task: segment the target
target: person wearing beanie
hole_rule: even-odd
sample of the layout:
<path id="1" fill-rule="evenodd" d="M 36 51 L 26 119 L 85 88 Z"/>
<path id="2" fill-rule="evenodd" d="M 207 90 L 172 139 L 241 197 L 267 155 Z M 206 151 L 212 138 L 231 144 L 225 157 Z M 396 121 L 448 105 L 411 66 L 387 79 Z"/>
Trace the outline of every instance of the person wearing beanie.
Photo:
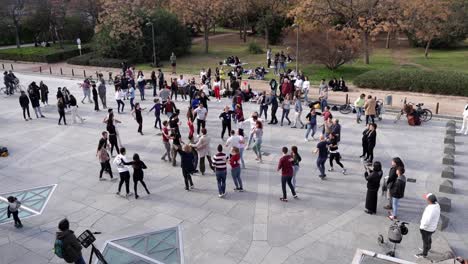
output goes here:
<path id="1" fill-rule="evenodd" d="M 83 258 L 81 250 L 82 250 L 82 246 L 76 237 L 73 231 L 69 229 L 69 221 L 65 218 L 59 222 L 58 227 L 59 231 L 56 235 L 56 240 L 61 241 L 63 253 L 63 259 L 68 263 L 83 264 L 87 264 Z"/>
<path id="2" fill-rule="evenodd" d="M 436 231 L 438 224 L 440 216 L 440 205 L 438 204 L 436 196 L 431 193 L 427 193 L 424 197 L 428 204 L 425 209 L 422 216 L 420 224 L 420 230 L 423 242 L 422 252 L 415 255 L 416 258 L 420 258 L 422 257 L 426 259 L 428 252 L 431 248 L 432 239 L 431 238 L 433 233 Z"/>

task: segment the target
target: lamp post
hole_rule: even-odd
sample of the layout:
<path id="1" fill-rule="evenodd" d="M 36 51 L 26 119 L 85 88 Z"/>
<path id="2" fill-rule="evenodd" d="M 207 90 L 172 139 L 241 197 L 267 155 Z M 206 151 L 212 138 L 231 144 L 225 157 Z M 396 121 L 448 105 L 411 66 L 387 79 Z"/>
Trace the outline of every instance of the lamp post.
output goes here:
<path id="1" fill-rule="evenodd" d="M 152 30 L 152 37 L 153 53 L 153 67 L 156 67 L 157 65 L 156 59 L 155 42 L 155 37 L 154 24 L 152 22 L 148 22 L 147 21 L 146 26 L 151 26 Z"/>
<path id="2" fill-rule="evenodd" d="M 295 28 L 296 28 L 296 62 L 295 69 L 297 75 L 298 73 L 298 66 L 299 50 L 299 25 L 297 24 L 293 24 L 292 27 Z"/>

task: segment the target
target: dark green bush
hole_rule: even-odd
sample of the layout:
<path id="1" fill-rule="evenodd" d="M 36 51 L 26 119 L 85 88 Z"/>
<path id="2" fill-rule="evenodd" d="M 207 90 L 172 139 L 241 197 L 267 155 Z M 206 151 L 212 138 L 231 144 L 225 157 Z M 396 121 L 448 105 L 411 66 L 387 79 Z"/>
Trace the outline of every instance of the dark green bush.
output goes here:
<path id="1" fill-rule="evenodd" d="M 447 95 L 468 96 L 468 74 L 459 72 L 437 71 L 430 71 L 414 69 L 396 69 L 394 70 L 377 70 L 369 71 L 358 76 L 353 81 L 358 87 L 376 89 L 402 91 L 419 92 L 437 94 Z"/>
<path id="2" fill-rule="evenodd" d="M 78 49 L 70 49 L 66 48 L 62 50 L 63 49 L 55 49 L 51 46 L 49 51 L 45 52 L 41 52 L 42 50 L 50 48 L 37 48 L 39 52 L 34 52 L 35 47 L 28 47 L 28 48 L 0 50 L 0 59 L 4 60 L 23 61 L 39 62 L 52 63 L 63 61 L 69 58 L 79 55 Z M 91 52 L 89 47 L 83 47 L 82 52 L 83 53 Z"/>
<path id="3" fill-rule="evenodd" d="M 263 53 L 263 51 L 259 44 L 258 44 L 255 42 L 250 42 L 247 49 L 250 54 L 259 54 Z"/>
<path id="4" fill-rule="evenodd" d="M 105 58 L 101 57 L 98 53 L 89 53 L 81 56 L 74 57 L 67 60 L 67 63 L 70 64 L 78 65 L 93 66 L 106 67 L 119 68 L 121 63 L 123 60 L 119 59 Z"/>

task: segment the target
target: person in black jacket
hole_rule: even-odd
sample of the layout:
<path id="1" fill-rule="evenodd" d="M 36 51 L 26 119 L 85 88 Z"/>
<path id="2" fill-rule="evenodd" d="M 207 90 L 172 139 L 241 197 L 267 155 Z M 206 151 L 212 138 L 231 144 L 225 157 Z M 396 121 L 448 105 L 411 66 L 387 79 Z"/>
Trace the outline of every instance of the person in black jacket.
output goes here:
<path id="1" fill-rule="evenodd" d="M 137 185 L 140 181 L 149 196 L 150 193 L 144 181 L 143 182 L 144 174 L 143 170 L 148 168 L 147 167 L 143 161 L 141 161 L 139 156 L 136 152 L 133 156 L 133 161 L 129 162 L 124 162 L 124 165 L 132 165 L 134 171 L 133 176 L 135 199 L 138 199 L 139 197 L 137 193 Z"/>
<path id="2" fill-rule="evenodd" d="M 32 106 L 35 112 L 37 118 L 41 117 L 42 118 L 46 117 L 42 114 L 40 107 L 40 92 L 39 88 L 35 82 L 33 82 L 29 85 L 28 90 L 28 92 L 31 103 Z"/>
<path id="3" fill-rule="evenodd" d="M 81 250 L 82 250 L 82 246 L 76 237 L 73 231 L 69 229 L 69 221 L 66 219 L 64 219 L 59 222 L 58 227 L 60 231 L 56 233 L 56 239 L 62 241 L 63 259 L 68 263 L 83 264 L 87 264 L 83 258 Z"/>
<path id="4" fill-rule="evenodd" d="M 182 151 L 179 147 L 176 151 L 180 154 L 181 160 L 181 166 L 185 184 L 185 190 L 189 191 L 189 190 L 194 188 L 194 186 L 191 175 L 195 170 L 193 165 L 194 161 L 194 156 L 191 149 L 190 145 L 184 145 Z"/>
<path id="5" fill-rule="evenodd" d="M 98 93 L 96 88 L 96 84 L 94 82 L 92 85 L 92 93 L 94 104 L 94 111 L 101 111 L 99 110 Z"/>
<path id="6" fill-rule="evenodd" d="M 270 96 L 271 112 L 271 121 L 267 124 L 277 124 L 278 122 L 276 115 L 276 114 L 278 107 L 278 100 L 276 94 L 272 91 Z"/>
<path id="7" fill-rule="evenodd" d="M 49 93 L 48 86 L 43 83 L 43 81 L 41 81 L 39 87 L 40 88 L 41 100 L 44 105 L 48 105 L 48 95 Z"/>
<path id="8" fill-rule="evenodd" d="M 231 122 L 232 116 L 234 113 L 234 111 L 230 110 L 229 106 L 227 106 L 223 109 L 225 110 L 219 115 L 219 117 L 222 121 L 222 128 L 221 137 L 224 141 L 224 135 L 227 128 L 228 134 L 231 130 Z"/>
<path id="9" fill-rule="evenodd" d="M 367 125 L 366 129 L 362 132 L 362 156 L 361 154 L 360 158 L 365 158 L 367 155 L 368 151 L 368 147 L 367 140 L 370 129 L 370 125 Z"/>
<path id="10" fill-rule="evenodd" d="M 376 133 L 377 125 L 374 123 L 370 123 L 369 126 L 369 131 L 367 135 L 367 154 L 364 160 L 365 161 L 369 162 L 367 163 L 372 163 L 374 156 L 374 149 L 376 145 L 376 138 L 377 134 Z"/>
<path id="11" fill-rule="evenodd" d="M 373 169 L 368 172 L 367 170 L 365 173 L 365 178 L 367 181 L 367 189 L 365 209 L 364 211 L 369 214 L 376 214 L 377 206 L 378 195 L 378 191 L 380 186 L 380 181 L 383 175 L 381 163 L 377 161 L 373 163 Z"/>
<path id="12" fill-rule="evenodd" d="M 19 102 L 21 107 L 23 111 L 23 118 L 24 116 L 25 121 L 32 120 L 31 116 L 30 118 L 29 104 L 30 102 L 28 97 L 24 91 L 21 91 L 21 94 L 19 98 Z M 26 118 L 26 113 L 27 111 L 28 118 Z"/>
<path id="13" fill-rule="evenodd" d="M 58 125 L 61 125 L 61 120 L 63 119 L 65 125 L 68 125 L 66 124 L 65 111 L 65 105 L 63 101 L 63 98 L 58 98 L 57 107 L 59 115 L 59 118 Z"/>
<path id="14" fill-rule="evenodd" d="M 392 160 L 392 165 L 389 171 L 389 174 L 386 180 L 383 188 L 387 193 L 388 204 L 383 208 L 391 211 L 392 207 L 392 202 L 391 195 L 389 189 L 391 189 L 391 188 L 393 184 L 396 180 L 398 176 L 396 172 L 396 168 L 400 167 L 404 168 L 405 167 L 403 162 L 402 161 L 399 157 L 394 157 Z"/>
<path id="15" fill-rule="evenodd" d="M 398 211 L 399 203 L 400 199 L 404 197 L 404 195 L 406 184 L 406 178 L 404 174 L 405 170 L 405 169 L 401 167 L 397 167 L 396 172 L 398 176 L 396 180 L 392 185 L 390 189 L 390 193 L 392 198 L 392 212 L 389 216 L 390 220 L 396 219 L 398 216 Z"/>

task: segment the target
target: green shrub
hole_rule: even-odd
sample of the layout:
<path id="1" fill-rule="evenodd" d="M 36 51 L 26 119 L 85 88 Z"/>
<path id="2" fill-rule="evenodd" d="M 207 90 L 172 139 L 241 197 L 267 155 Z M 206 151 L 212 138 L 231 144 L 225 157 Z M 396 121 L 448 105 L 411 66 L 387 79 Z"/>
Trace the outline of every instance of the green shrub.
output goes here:
<path id="1" fill-rule="evenodd" d="M 403 91 L 418 92 L 447 95 L 468 96 L 468 74 L 459 72 L 437 71 L 430 71 L 415 69 L 398 69 L 390 70 L 377 70 L 369 71 L 358 76 L 353 81 L 358 87 L 376 89 Z"/>
<path id="2" fill-rule="evenodd" d="M 259 44 L 258 44 L 255 42 L 250 42 L 248 45 L 247 51 L 251 54 L 259 54 L 263 53 L 263 51 Z"/>
<path id="3" fill-rule="evenodd" d="M 79 65 L 92 66 L 107 67 L 116 68 L 120 68 L 120 65 L 123 60 L 120 59 L 106 58 L 101 57 L 98 53 L 89 53 L 81 56 L 74 57 L 67 60 L 68 65 L 69 64 Z"/>
<path id="4" fill-rule="evenodd" d="M 63 61 L 69 58 L 79 55 L 79 52 L 75 45 L 70 46 L 65 46 L 64 50 L 54 46 L 50 47 L 25 47 L 18 49 L 16 48 L 0 50 L 0 59 L 6 60 L 21 61 L 42 62 L 49 63 L 53 63 Z M 90 48 L 85 45 L 82 49 L 82 53 L 90 52 Z"/>

